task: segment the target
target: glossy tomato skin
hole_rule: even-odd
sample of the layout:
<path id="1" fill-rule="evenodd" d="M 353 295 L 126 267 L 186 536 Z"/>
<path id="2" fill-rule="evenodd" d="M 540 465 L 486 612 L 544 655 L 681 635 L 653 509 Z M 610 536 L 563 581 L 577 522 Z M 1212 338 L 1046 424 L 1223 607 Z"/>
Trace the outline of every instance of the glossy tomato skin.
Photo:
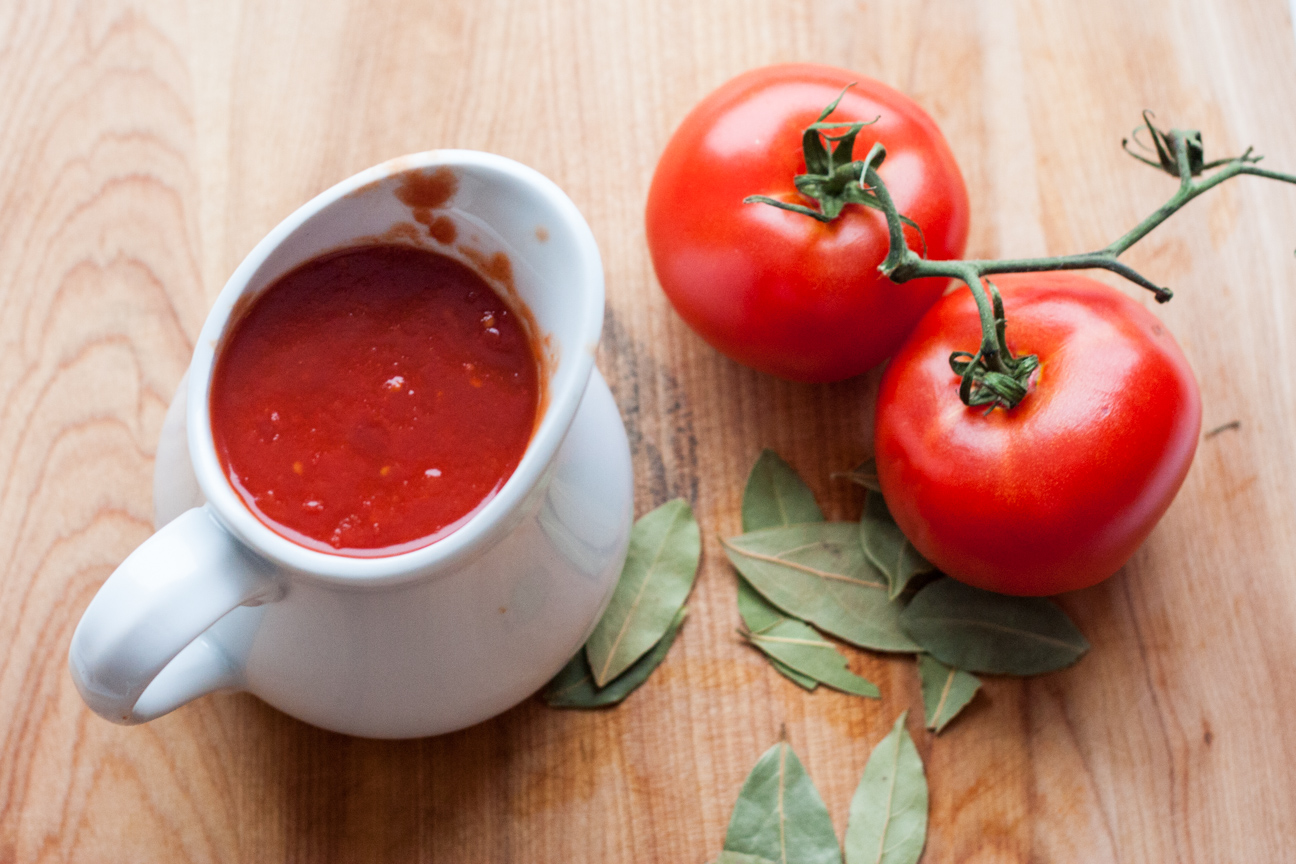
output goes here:
<path id="1" fill-rule="evenodd" d="M 1143 306 L 1110 287 L 1078 274 L 1060 273 L 994 277 L 1005 302 L 1008 341 L 1015 355 L 1037 354 L 1041 362 L 1027 396 L 1011 411 L 964 407 L 957 397 L 958 379 L 947 362 L 951 351 L 976 349 L 981 337 L 973 295 L 965 288 L 946 295 L 925 316 L 887 368 L 880 385 L 875 426 L 876 455 L 882 492 L 898 524 L 919 551 L 946 573 L 975 586 L 1007 594 L 1046 595 L 1087 587 L 1113 575 L 1131 556 L 1165 512 L 1188 471 L 1200 432 L 1201 406 L 1197 384 L 1186 359 L 1168 330 Z"/>
<path id="2" fill-rule="evenodd" d="M 950 149 L 932 119 L 905 94 L 846 70 L 807 63 L 763 67 L 740 75 L 703 99 L 682 122 L 663 152 L 651 184 L 646 209 L 647 241 L 658 280 L 681 317 L 717 350 L 753 368 L 796 381 L 833 381 L 860 374 L 889 357 L 948 284 L 944 279 L 917 280 L 897 286 L 876 272 L 889 247 L 883 214 L 851 203 L 832 224 L 763 204 L 743 204 L 748 195 L 763 195 L 805 205 L 813 203 L 796 192 L 793 177 L 806 171 L 801 142 L 802 132 L 849 82 L 855 82 L 829 120 L 880 120 L 860 132 L 853 155 L 862 159 L 876 140 L 888 149 L 880 173 L 899 209 L 923 228 L 930 258 L 960 258 L 967 238 L 969 206 L 965 184 Z M 917 232 L 907 228 L 910 247 L 922 251 Z"/>

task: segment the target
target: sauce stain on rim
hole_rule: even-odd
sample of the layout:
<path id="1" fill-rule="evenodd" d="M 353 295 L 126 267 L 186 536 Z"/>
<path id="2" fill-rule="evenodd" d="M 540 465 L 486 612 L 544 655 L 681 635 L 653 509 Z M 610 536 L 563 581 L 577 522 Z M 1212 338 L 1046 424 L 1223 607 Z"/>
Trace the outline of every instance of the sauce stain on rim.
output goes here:
<path id="1" fill-rule="evenodd" d="M 415 220 L 427 227 L 429 235 L 439 242 L 448 245 L 454 241 L 458 232 L 454 223 L 448 216 L 435 213 L 436 210 L 445 208 L 458 190 L 459 180 L 454 171 L 444 165 L 429 171 L 411 171 L 405 174 L 394 191 L 394 196 L 409 208 Z"/>

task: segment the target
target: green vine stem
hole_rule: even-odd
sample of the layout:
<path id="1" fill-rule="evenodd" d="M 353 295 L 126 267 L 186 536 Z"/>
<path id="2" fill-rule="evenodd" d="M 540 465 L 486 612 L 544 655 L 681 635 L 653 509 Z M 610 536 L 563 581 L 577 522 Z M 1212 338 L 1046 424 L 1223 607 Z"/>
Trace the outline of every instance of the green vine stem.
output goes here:
<path id="1" fill-rule="evenodd" d="M 1171 198 L 1119 239 L 1095 252 L 1051 257 L 985 260 L 930 260 L 909 248 L 904 236 L 904 225 L 917 226 L 899 213 L 876 169 L 885 159 L 885 149 L 876 142 L 863 160 L 852 160 L 850 151 L 863 124 L 827 124 L 823 122 L 840 101 L 840 95 L 806 131 L 807 175 L 797 176 L 797 188 L 820 203 L 821 211 L 760 196 L 748 197 L 746 201 L 770 204 L 830 221 L 842 208 L 836 202 L 861 204 L 882 211 L 887 219 L 890 245 L 888 254 L 877 269 L 896 284 L 925 277 L 955 278 L 965 283 L 973 293 L 981 320 L 982 340 L 977 352 L 956 352 L 950 356 L 951 367 L 961 378 L 959 396 L 966 405 L 1012 408 L 1027 395 L 1030 376 L 1039 365 L 1036 356 L 1013 357 L 1005 339 L 1006 323 L 999 292 L 987 277 L 997 274 L 1105 268 L 1152 292 L 1158 302 L 1167 302 L 1174 295 L 1119 260 L 1119 256 L 1194 198 L 1237 175 L 1250 175 L 1296 184 L 1296 176 L 1257 167 L 1260 158 L 1249 149 L 1236 157 L 1206 162 L 1199 130 L 1160 130 L 1153 125 L 1151 112 L 1144 112 L 1144 124 L 1152 138 L 1155 161 L 1131 150 L 1127 138 L 1121 144 L 1134 158 L 1180 179 L 1179 187 Z M 822 129 L 849 125 L 848 134 L 827 140 L 836 145 L 827 158 L 811 159 L 809 139 L 813 136 L 819 152 L 827 154 L 819 137 Z M 833 185 L 831 203 L 809 193 L 823 188 L 825 167 L 835 179 L 847 175 L 853 179 L 848 193 Z"/>

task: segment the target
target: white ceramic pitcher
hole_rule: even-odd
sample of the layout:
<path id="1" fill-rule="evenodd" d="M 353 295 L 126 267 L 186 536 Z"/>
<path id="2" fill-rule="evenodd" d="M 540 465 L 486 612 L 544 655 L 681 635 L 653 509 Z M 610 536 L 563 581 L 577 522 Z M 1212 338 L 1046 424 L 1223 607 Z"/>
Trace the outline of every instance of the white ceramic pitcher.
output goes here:
<path id="1" fill-rule="evenodd" d="M 258 244 L 225 285 L 202 330 L 175 410 L 182 410 L 186 448 L 160 446 L 156 483 L 161 518 L 187 497 L 196 505 L 170 521 L 126 559 L 95 596 L 74 633 L 68 660 L 82 698 L 97 714 L 118 723 L 144 723 L 216 689 L 247 690 L 287 713 L 321 727 L 361 736 L 398 738 L 439 734 L 479 722 L 509 708 L 542 686 L 584 642 L 610 597 L 625 557 L 632 517 L 632 473 L 625 431 L 609 390 L 592 363 L 603 320 L 604 290 L 600 255 L 588 226 L 564 192 L 540 174 L 504 157 L 443 149 L 392 160 L 342 182 L 300 208 Z M 547 356 L 548 403 L 524 456 L 500 492 L 460 529 L 427 547 L 388 557 L 348 557 L 307 549 L 270 530 L 245 507 L 223 473 L 214 448 L 208 410 L 212 365 L 236 311 L 290 269 L 326 251 L 374 241 L 419 244 L 466 263 L 532 315 Z M 430 236 L 431 212 L 412 208 L 399 195 L 415 171 L 427 176 L 439 169 L 453 172 L 455 192 L 435 210 L 440 242 Z M 498 262 L 506 255 L 512 277 L 501 285 Z"/>

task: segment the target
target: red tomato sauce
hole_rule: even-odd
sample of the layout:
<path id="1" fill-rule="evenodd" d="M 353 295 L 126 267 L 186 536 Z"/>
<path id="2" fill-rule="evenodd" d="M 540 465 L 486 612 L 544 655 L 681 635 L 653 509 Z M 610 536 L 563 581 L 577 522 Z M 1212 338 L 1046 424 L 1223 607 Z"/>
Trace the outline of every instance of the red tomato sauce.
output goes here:
<path id="1" fill-rule="evenodd" d="M 280 278 L 263 292 L 234 324 L 219 352 L 209 400 L 215 446 L 226 475 L 248 508 L 275 532 L 309 548 L 354 556 L 394 555 L 427 545 L 455 531 L 497 493 L 519 463 L 535 426 L 541 387 L 535 350 L 524 327 L 500 296 L 471 269 L 445 256 L 412 247 L 378 245 L 344 250 L 313 259 Z"/>

